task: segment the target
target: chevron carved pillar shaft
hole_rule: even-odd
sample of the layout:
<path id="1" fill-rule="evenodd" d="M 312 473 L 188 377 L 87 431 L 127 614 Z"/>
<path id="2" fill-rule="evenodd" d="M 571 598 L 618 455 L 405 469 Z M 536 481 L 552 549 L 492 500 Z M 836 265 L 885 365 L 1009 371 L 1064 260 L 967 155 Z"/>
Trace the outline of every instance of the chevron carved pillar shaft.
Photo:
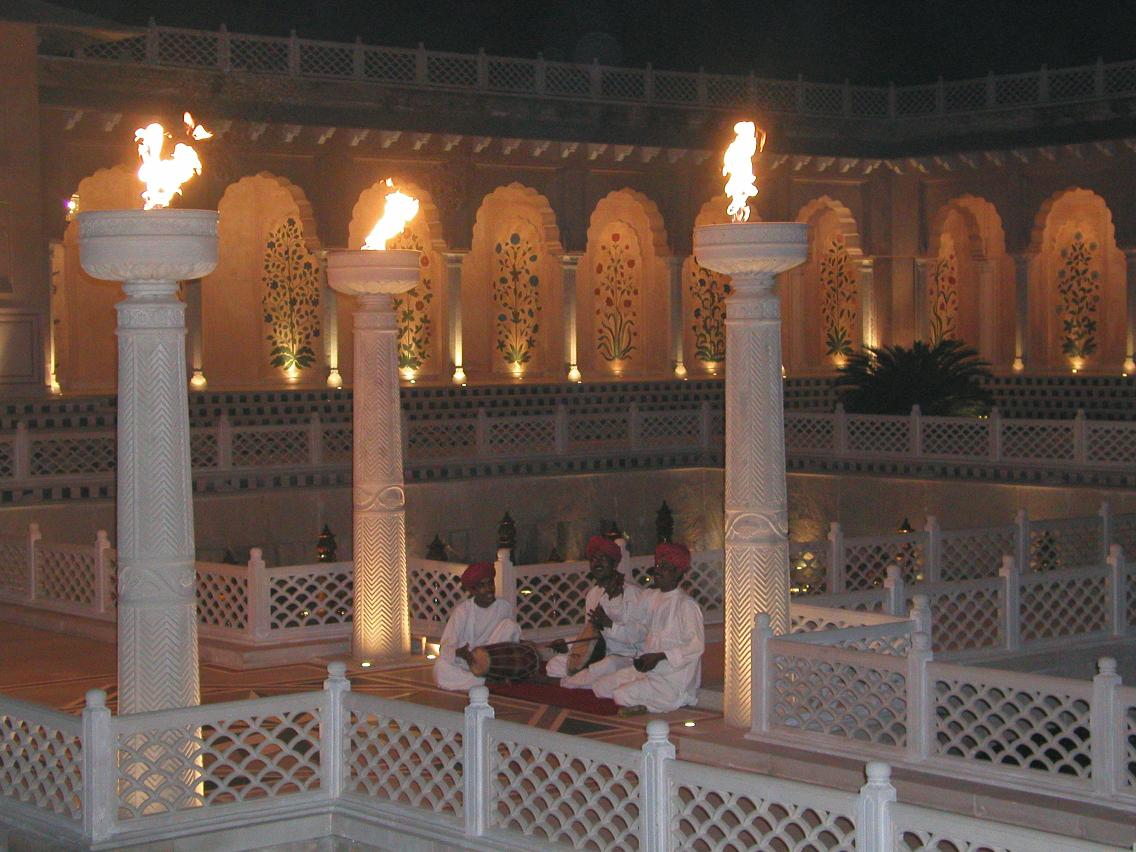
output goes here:
<path id="1" fill-rule="evenodd" d="M 751 722 L 752 686 L 751 636 L 757 613 L 768 613 L 775 633 L 787 633 L 789 626 L 789 580 L 785 452 L 779 298 L 773 287 L 775 274 L 798 265 L 805 258 L 807 227 L 791 223 L 733 223 L 696 229 L 695 252 L 701 266 L 731 275 L 732 295 L 727 299 L 725 400 L 726 414 L 725 497 L 725 675 L 724 716 L 728 724 L 747 728 Z"/>
<path id="2" fill-rule="evenodd" d="M 354 561 L 353 656 L 362 661 L 393 659 L 409 652 L 409 634 L 401 412 L 397 359 L 399 332 L 391 296 L 410 291 L 419 280 L 420 252 L 403 250 L 335 250 L 328 254 L 328 282 L 333 289 L 358 299 L 354 320 L 353 435 L 353 523 Z"/>
<path id="3" fill-rule="evenodd" d="M 131 713 L 199 704 L 199 693 L 194 536 L 185 358 L 185 304 L 178 299 L 176 281 L 125 283 L 127 299 L 117 304 L 119 365 L 118 400 L 118 461 L 117 492 L 119 712 Z"/>
<path id="4" fill-rule="evenodd" d="M 122 281 L 126 299 L 116 305 L 118 345 L 117 478 L 118 641 L 119 713 L 132 713 L 199 704 L 195 558 L 185 348 L 185 304 L 177 297 L 178 281 L 206 276 L 216 266 L 218 214 L 214 211 L 164 209 L 145 211 L 103 211 L 79 214 L 80 260 L 85 271 L 97 279 Z"/>
<path id="5" fill-rule="evenodd" d="M 353 654 L 358 658 L 369 660 L 398 656 L 409 651 L 403 464 L 401 442 L 401 413 L 397 367 L 398 329 L 390 295 L 360 295 L 354 319 L 353 485 L 354 579 Z"/>

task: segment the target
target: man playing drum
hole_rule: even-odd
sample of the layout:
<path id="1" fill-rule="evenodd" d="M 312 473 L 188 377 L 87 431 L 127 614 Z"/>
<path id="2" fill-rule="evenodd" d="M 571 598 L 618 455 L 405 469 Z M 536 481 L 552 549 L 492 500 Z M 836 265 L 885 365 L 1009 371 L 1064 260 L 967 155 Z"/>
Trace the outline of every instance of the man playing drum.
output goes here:
<path id="1" fill-rule="evenodd" d="M 588 542 L 585 554 L 590 563 L 589 574 L 594 583 L 585 596 L 585 611 L 587 622 L 603 637 L 606 655 L 577 673 L 570 673 L 567 643 L 560 640 L 551 645 L 559 653 L 548 661 L 545 672 L 550 676 L 561 678 L 560 685 L 569 688 L 590 688 L 596 679 L 612 672 L 631 666 L 645 638 L 651 592 L 632 582 L 625 583 L 625 577 L 617 568 L 623 554 L 615 543 L 601 536 L 593 536 Z"/>
<path id="2" fill-rule="evenodd" d="M 624 716 L 640 712 L 665 713 L 696 702 L 701 672 L 701 658 L 705 648 L 703 618 L 700 608 L 677 584 L 691 565 L 690 551 L 682 544 L 663 543 L 655 549 L 655 563 L 650 570 L 657 591 L 650 597 L 650 613 L 644 652 L 635 658 L 633 665 L 605 675 L 592 685 L 596 696 L 610 698 L 624 708 Z"/>
<path id="3" fill-rule="evenodd" d="M 513 616 L 513 607 L 510 602 L 495 598 L 495 567 L 490 563 L 475 563 L 470 565 L 461 576 L 462 587 L 471 596 L 455 607 L 448 620 L 440 641 L 440 651 L 434 666 L 434 682 L 442 689 L 464 691 L 485 683 L 485 679 L 470 673 L 469 666 L 475 648 L 503 642 L 515 642 L 519 640 L 521 631 Z"/>

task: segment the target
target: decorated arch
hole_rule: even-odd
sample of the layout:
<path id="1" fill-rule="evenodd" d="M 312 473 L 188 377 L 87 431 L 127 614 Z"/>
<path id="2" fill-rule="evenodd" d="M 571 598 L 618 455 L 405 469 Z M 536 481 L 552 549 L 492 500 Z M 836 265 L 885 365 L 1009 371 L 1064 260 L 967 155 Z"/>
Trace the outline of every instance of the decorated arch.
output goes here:
<path id="1" fill-rule="evenodd" d="M 216 270 L 202 281 L 203 370 L 210 386 L 232 388 L 322 384 L 324 377 L 324 357 L 322 310 L 323 274 L 315 221 L 304 191 L 283 177 L 263 172 L 243 178 L 227 187 L 219 203 L 219 261 Z"/>
<path id="2" fill-rule="evenodd" d="M 80 266 L 78 221 L 67 224 L 63 240 L 63 264 L 52 295 L 56 373 L 62 390 L 66 393 L 109 392 L 116 386 L 117 365 L 116 316 L 114 306 L 122 297 L 121 288 L 113 283 L 99 281 L 88 276 Z M 143 185 L 137 180 L 135 168 L 120 165 L 99 170 L 81 180 L 76 190 L 82 212 L 115 209 L 141 209 Z"/>
<path id="3" fill-rule="evenodd" d="M 1012 260 L 1006 254 L 1002 221 L 994 205 L 980 197 L 965 195 L 950 200 L 937 211 L 931 222 L 924 296 L 923 338 L 932 341 L 948 338 L 962 340 L 978 349 L 984 358 L 997 366 L 1008 366 L 1013 357 L 1015 302 Z"/>
<path id="4" fill-rule="evenodd" d="M 586 250 L 577 272 L 577 335 L 580 369 L 592 375 L 636 375 L 659 374 L 670 371 L 670 284 L 665 259 L 670 254 L 662 218 L 655 203 L 643 194 L 628 188 L 610 193 L 598 202 L 590 218 Z"/>
<path id="5" fill-rule="evenodd" d="M 796 366 L 804 372 L 826 372 L 840 365 L 862 346 L 863 303 L 859 285 L 859 270 L 863 256 L 857 224 L 850 210 L 841 202 L 826 195 L 809 202 L 801 209 L 795 221 L 809 224 L 809 247 L 807 260 L 796 276 L 800 279 L 799 298 L 800 310 L 790 310 L 789 351 Z"/>
<path id="6" fill-rule="evenodd" d="M 449 347 L 446 334 L 447 298 L 444 256 L 446 249 L 440 213 L 430 193 L 416 183 L 396 177 L 392 178 L 394 188 L 419 200 L 419 212 L 403 231 L 388 242 L 388 248 L 421 251 L 419 282 L 415 288 L 393 299 L 399 331 L 398 366 L 403 379 L 438 377 L 448 374 Z M 349 227 L 348 248 L 359 249 L 382 214 L 387 194 L 393 191 L 382 179 L 361 193 L 353 209 Z M 355 299 L 336 293 L 338 319 L 334 344 L 338 354 L 338 367 L 345 378 L 350 379 L 353 365 L 353 338 L 352 329 Z"/>
<path id="7" fill-rule="evenodd" d="M 1120 372 L 1125 356 L 1126 290 L 1126 260 L 1117 247 L 1112 212 L 1102 197 L 1087 189 L 1072 188 L 1054 194 L 1039 209 L 1031 236 L 1029 348 L 1032 369 Z"/>
<path id="8" fill-rule="evenodd" d="M 517 377 L 559 373 L 563 363 L 563 330 L 561 326 L 562 286 L 561 258 L 564 253 L 555 216 L 547 199 L 534 189 L 515 182 L 492 191 L 482 201 L 475 218 L 471 249 L 462 266 L 462 341 L 453 358 L 467 371 Z"/>

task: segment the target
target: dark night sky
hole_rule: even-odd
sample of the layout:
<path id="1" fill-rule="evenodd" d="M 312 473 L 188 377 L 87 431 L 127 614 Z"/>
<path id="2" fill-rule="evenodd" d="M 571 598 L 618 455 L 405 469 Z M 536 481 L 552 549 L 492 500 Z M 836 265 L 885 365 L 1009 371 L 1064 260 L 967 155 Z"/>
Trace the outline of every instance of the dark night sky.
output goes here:
<path id="1" fill-rule="evenodd" d="M 492 54 L 531 57 L 541 50 L 548 59 L 588 60 L 598 44 L 612 63 L 638 66 L 648 62 L 667 69 L 754 72 L 761 76 L 837 81 L 847 78 L 864 84 L 929 82 L 941 75 L 947 79 L 1035 70 L 1045 63 L 1051 68 L 1092 62 L 1100 55 L 1108 62 L 1136 58 L 1136 0 L 1001 0 L 750 0 L 628 0 L 624 2 L 531 0 L 460 0 L 344 2 L 313 3 L 296 0 L 189 0 L 179 3 L 158 0 L 55 0 L 59 4 L 128 24 L 143 24 L 151 17 L 166 25 L 213 29 L 224 21 L 232 31 L 284 36 L 293 28 L 303 37 L 348 41 L 359 35 L 369 44 L 412 46 L 423 41 L 428 48 L 466 52 L 482 47 Z"/>

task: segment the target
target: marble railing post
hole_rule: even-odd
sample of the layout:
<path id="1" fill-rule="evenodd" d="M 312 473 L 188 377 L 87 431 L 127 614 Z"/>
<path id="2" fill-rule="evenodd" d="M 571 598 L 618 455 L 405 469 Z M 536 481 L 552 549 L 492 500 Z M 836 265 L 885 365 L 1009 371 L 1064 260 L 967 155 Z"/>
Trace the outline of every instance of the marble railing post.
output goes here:
<path id="1" fill-rule="evenodd" d="M 807 225 L 793 223 L 741 223 L 700 227 L 695 232 L 696 257 L 702 266 L 731 275 L 733 292 L 726 301 L 725 452 L 725 675 L 724 714 L 727 724 L 749 728 L 752 702 L 751 681 L 752 631 L 756 615 L 767 612 L 774 634 L 788 633 L 790 589 L 780 320 L 779 299 L 774 287 L 774 275 L 800 264 L 807 255 Z"/>
<path id="2" fill-rule="evenodd" d="M 120 714 L 199 704 L 195 558 L 185 346 L 185 304 L 177 298 L 178 281 L 199 278 L 211 272 L 217 261 L 217 212 L 193 210 L 152 210 L 148 211 L 103 211 L 80 215 L 80 246 L 82 267 L 95 278 L 124 281 L 125 300 L 117 304 L 118 363 L 117 430 L 118 674 Z"/>

